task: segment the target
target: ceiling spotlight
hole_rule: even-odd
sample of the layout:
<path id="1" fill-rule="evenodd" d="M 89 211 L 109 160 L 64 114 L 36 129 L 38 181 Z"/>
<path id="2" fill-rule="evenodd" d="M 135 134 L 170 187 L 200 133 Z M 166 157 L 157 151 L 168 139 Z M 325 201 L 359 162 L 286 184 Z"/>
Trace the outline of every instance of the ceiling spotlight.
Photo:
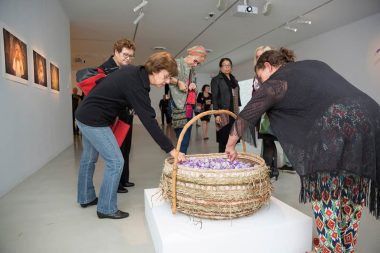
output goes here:
<path id="1" fill-rule="evenodd" d="M 290 31 L 297 32 L 297 28 L 286 26 L 284 26 L 285 29 Z"/>
<path id="2" fill-rule="evenodd" d="M 156 46 L 152 48 L 153 50 L 158 51 L 165 51 L 168 49 L 166 47 L 160 46 Z"/>
<path id="3" fill-rule="evenodd" d="M 297 24 L 311 24 L 311 21 L 310 20 L 298 19 L 296 21 Z"/>
<path id="4" fill-rule="evenodd" d="M 134 11 L 135 13 L 141 9 L 146 5 L 148 4 L 148 1 L 144 0 L 140 3 L 140 4 L 133 9 L 133 13 Z"/>
<path id="5" fill-rule="evenodd" d="M 216 6 L 219 11 L 223 11 L 226 7 L 226 1 L 224 0 L 218 0 L 217 6 Z"/>
<path id="6" fill-rule="evenodd" d="M 270 1 L 266 1 L 263 7 L 262 12 L 264 16 L 268 16 L 271 12 L 272 7 L 272 3 Z"/>
<path id="7" fill-rule="evenodd" d="M 138 16 L 133 22 L 134 25 L 137 25 L 141 20 L 144 16 L 145 14 L 141 11 Z"/>

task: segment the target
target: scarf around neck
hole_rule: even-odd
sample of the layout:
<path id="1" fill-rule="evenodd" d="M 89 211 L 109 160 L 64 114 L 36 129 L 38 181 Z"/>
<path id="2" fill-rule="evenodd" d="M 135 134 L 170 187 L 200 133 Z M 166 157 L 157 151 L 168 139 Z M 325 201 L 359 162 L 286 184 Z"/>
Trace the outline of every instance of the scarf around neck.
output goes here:
<path id="1" fill-rule="evenodd" d="M 220 72 L 220 73 L 224 79 L 226 83 L 231 89 L 235 89 L 237 87 L 238 83 L 234 76 L 231 73 L 230 76 L 230 80 L 224 73 Z"/>

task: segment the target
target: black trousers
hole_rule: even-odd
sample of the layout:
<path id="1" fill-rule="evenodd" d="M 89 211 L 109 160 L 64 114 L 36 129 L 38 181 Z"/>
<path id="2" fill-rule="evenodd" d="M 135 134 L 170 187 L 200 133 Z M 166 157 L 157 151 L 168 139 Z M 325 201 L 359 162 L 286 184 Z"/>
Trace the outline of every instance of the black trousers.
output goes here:
<path id="1" fill-rule="evenodd" d="M 274 136 L 269 134 L 259 134 L 259 138 L 263 139 L 263 158 L 265 161 L 267 166 L 277 168 L 277 150 L 275 145 L 275 141 L 278 139 Z"/>
<path id="2" fill-rule="evenodd" d="M 166 122 L 167 124 L 171 124 L 171 117 L 168 112 L 169 111 L 162 111 L 161 109 L 161 124 L 164 125 L 164 121 L 166 116 Z"/>
<path id="3" fill-rule="evenodd" d="M 133 121 L 133 117 L 130 123 L 130 128 L 125 139 L 120 148 L 124 159 L 124 164 L 120 180 L 120 184 L 123 185 L 125 185 L 128 181 L 129 183 L 129 158 L 131 147 L 132 139 Z"/>
<path id="4" fill-rule="evenodd" d="M 229 119 L 229 124 L 220 129 L 216 132 L 216 141 L 217 141 L 219 145 L 218 150 L 219 153 L 223 153 L 225 152 L 227 141 L 228 143 L 229 134 L 233 125 L 235 120 L 231 117 Z"/>

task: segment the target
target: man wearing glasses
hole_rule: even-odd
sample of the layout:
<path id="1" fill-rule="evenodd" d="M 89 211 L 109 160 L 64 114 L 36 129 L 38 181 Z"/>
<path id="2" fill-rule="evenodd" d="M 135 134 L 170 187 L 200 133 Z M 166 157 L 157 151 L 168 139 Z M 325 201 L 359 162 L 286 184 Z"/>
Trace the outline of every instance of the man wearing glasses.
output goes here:
<path id="1" fill-rule="evenodd" d="M 121 67 L 131 64 L 134 58 L 134 54 L 136 49 L 135 43 L 133 41 L 126 39 L 120 39 L 114 43 L 113 49 L 114 53 L 106 62 L 99 66 L 107 75 L 115 71 Z M 127 108 L 127 109 L 119 114 L 119 119 L 129 124 L 130 128 L 125 139 L 120 148 L 123 155 L 124 161 L 124 165 L 118 188 L 118 193 L 126 193 L 129 191 L 125 187 L 131 187 L 135 184 L 129 181 L 129 157 L 131 146 L 132 137 L 133 115 L 133 111 Z"/>

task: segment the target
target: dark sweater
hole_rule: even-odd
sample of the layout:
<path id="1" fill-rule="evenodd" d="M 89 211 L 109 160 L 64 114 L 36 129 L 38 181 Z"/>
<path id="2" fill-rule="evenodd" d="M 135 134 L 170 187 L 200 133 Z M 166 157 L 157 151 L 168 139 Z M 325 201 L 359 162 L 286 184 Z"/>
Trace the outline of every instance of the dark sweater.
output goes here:
<path id="1" fill-rule="evenodd" d="M 138 66 L 128 65 L 117 70 L 100 81 L 79 106 L 76 112 L 76 119 L 82 123 L 94 127 L 104 127 L 112 125 L 116 118 L 126 107 L 133 108 L 143 124 L 155 141 L 164 151 L 169 152 L 174 148 L 170 140 L 163 133 L 157 123 L 155 111 L 151 106 L 151 102 L 149 96 L 150 86 L 148 74 L 143 66 Z"/>
<path id="2" fill-rule="evenodd" d="M 322 173 L 330 173 L 334 175 L 354 174 L 371 180 L 370 209 L 378 218 L 380 214 L 380 116 L 380 107 L 373 99 L 355 87 L 324 63 L 319 61 L 309 60 L 287 64 L 279 69 L 253 94 L 252 98 L 239 115 L 231 134 L 247 136 L 248 127 L 252 128 L 264 112 L 268 114 L 273 132 L 278 139 L 290 161 L 302 179 L 301 198 L 306 196 L 304 190 L 310 181 L 316 181 Z M 378 206 L 376 211 L 376 201 Z"/>

